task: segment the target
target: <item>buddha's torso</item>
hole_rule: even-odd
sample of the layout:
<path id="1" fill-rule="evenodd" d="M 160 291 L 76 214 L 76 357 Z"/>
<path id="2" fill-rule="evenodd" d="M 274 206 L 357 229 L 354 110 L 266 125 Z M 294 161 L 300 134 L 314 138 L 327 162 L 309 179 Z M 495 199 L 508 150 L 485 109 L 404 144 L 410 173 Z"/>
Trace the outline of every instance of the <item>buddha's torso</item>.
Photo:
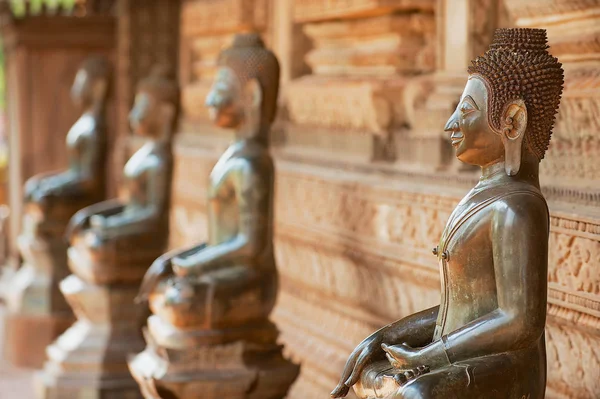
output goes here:
<path id="1" fill-rule="evenodd" d="M 434 335 L 434 340 L 460 328 L 468 323 L 493 311 L 498 308 L 498 297 L 494 266 L 491 234 L 496 210 L 505 203 L 518 200 L 524 195 L 536 196 L 544 201 L 538 189 L 529 184 L 516 182 L 497 185 L 478 184 L 459 204 L 450 217 L 441 238 L 437 253 L 440 269 L 442 287 L 440 308 Z"/>
<path id="2" fill-rule="evenodd" d="M 83 114 L 77 121 L 68 132 L 66 141 L 69 164 L 69 169 L 71 173 L 89 173 L 94 176 L 98 171 L 96 170 L 101 167 L 99 160 L 104 149 L 100 122 L 96 117 L 88 114 Z"/>
<path id="3" fill-rule="evenodd" d="M 264 223 L 267 227 L 264 231 L 267 236 L 268 250 L 271 250 L 272 235 L 271 230 L 272 221 L 273 169 L 272 161 L 267 149 L 263 147 L 243 142 L 236 142 L 229 147 L 221 157 L 213 169 L 209 179 L 207 212 L 208 222 L 208 245 L 216 245 L 234 239 L 239 232 L 241 223 Z M 254 214 L 250 214 L 244 207 L 243 201 L 258 200 L 258 206 Z M 251 195 L 255 198 L 247 198 Z"/>
<path id="4" fill-rule="evenodd" d="M 165 179 L 169 175 L 166 170 L 170 166 L 169 151 L 158 143 L 147 143 L 141 148 L 129 159 L 124 168 L 123 177 L 123 181 L 119 191 L 119 197 L 126 205 L 126 211 L 147 206 L 151 203 L 152 198 L 154 194 L 151 190 L 161 190 L 168 186 L 166 181 L 152 181 L 152 179 Z"/>

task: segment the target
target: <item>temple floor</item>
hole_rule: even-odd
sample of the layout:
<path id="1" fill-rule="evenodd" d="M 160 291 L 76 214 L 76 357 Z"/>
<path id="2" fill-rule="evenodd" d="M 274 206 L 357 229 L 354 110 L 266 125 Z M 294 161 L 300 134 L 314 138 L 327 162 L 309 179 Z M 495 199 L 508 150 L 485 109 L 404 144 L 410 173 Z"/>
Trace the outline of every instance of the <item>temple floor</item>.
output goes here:
<path id="1" fill-rule="evenodd" d="M 29 370 L 24 370 L 16 369 L 9 364 L 0 356 L 0 399 L 35 399 L 33 384 L 33 372 Z M 4 349 L 3 347 L 4 341 L 3 335 L 4 331 L 4 322 L 6 309 L 0 304 L 0 353 L 3 353 Z"/>

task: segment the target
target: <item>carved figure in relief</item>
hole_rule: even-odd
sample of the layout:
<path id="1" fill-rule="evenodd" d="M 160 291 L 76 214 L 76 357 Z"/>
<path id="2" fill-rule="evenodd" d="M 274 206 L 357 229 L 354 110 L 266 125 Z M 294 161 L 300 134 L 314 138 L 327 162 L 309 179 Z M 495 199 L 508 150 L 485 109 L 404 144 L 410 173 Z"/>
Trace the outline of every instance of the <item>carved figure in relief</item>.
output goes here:
<path id="1" fill-rule="evenodd" d="M 151 75 L 139 83 L 133 108 L 130 114 L 130 122 L 133 132 L 146 140 L 126 163 L 118 198 L 89 206 L 76 213 L 71 220 L 67 234 L 71 244 L 68 250 L 69 267 L 73 273 L 60 283 L 60 289 L 77 316 L 77 321 L 47 349 L 48 361 L 41 378 L 43 398 L 50 399 L 87 396 L 92 390 L 97 397 L 124 398 L 140 397 L 137 385 L 127 370 L 127 357 L 132 351 L 141 350 L 144 346 L 141 328 L 147 315 L 147 309 L 136 305 L 134 300 L 149 262 L 166 249 L 168 234 L 168 213 L 172 164 L 171 143 L 177 117 L 179 98 L 178 87 L 165 68 L 155 68 Z"/>
<path id="2" fill-rule="evenodd" d="M 7 301 L 10 315 L 7 324 L 7 340 L 8 356 L 16 365 L 30 367 L 42 367 L 44 358 L 43 349 L 72 322 L 72 313 L 58 289 L 58 282 L 68 275 L 66 255 L 67 245 L 64 241 L 64 234 L 69 220 L 79 209 L 104 199 L 105 193 L 106 123 L 106 110 L 107 96 L 110 84 L 111 66 L 103 56 L 93 56 L 85 60 L 77 72 L 71 93 L 73 102 L 82 109 L 83 113 L 67 134 L 66 140 L 68 159 L 68 169 L 40 174 L 28 179 L 24 189 L 24 203 L 23 230 L 16 243 L 25 262 L 8 285 Z"/>
<path id="3" fill-rule="evenodd" d="M 211 173 L 208 191 L 208 242 L 189 249 L 176 250 L 157 259 L 148 271 L 140 291 L 140 297 L 148 300 L 153 314 L 148 320 L 149 348 L 130 363 L 130 367 L 147 398 L 156 397 L 157 390 L 169 391 L 168 397 L 187 397 L 179 387 L 170 386 L 168 382 L 182 379 L 199 391 L 198 380 L 209 384 L 202 388 L 220 398 L 226 392 L 234 397 L 274 397 L 283 397 L 298 373 L 297 367 L 283 359 L 280 347 L 276 345 L 277 329 L 268 319 L 277 295 L 278 279 L 273 247 L 273 202 L 275 170 L 269 150 L 269 131 L 276 114 L 279 82 L 279 64 L 273 53 L 265 48 L 258 34 L 240 34 L 235 37 L 232 46 L 220 53 L 215 81 L 206 99 L 212 119 L 217 126 L 236 129 L 236 140 L 220 158 Z M 203 358 L 211 358 L 208 354 L 236 352 L 224 348 L 240 344 L 243 356 L 223 355 L 219 374 L 210 363 L 185 361 L 182 353 L 196 353 Z M 157 355 L 161 351 L 169 352 L 167 366 L 162 367 Z M 222 365 L 230 363 L 231 369 Z"/>
<path id="4" fill-rule="evenodd" d="M 539 187 L 539 164 L 548 146 L 563 87 L 563 70 L 557 59 L 549 55 L 545 30 L 535 29 L 500 29 L 496 33 L 489 50 L 469 66 L 469 78 L 457 108 L 446 125 L 459 160 L 482 167 L 481 179 L 459 204 L 451 215 L 438 245 L 433 251 L 440 265 L 442 289 L 440 305 L 407 317 L 385 327 L 365 339 L 351 354 L 338 385 L 332 393 L 333 397 L 344 397 L 352 386 L 360 398 L 523 398 L 540 399 L 544 397 L 546 378 L 546 360 L 544 331 L 546 314 L 549 219 L 547 206 Z"/>

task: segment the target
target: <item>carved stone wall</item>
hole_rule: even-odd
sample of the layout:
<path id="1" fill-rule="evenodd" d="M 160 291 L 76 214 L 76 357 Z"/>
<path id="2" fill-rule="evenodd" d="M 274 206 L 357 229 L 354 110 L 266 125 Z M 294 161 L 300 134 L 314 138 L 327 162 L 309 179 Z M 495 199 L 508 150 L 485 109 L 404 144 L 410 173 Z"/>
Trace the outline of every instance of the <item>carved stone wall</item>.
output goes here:
<path id="1" fill-rule="evenodd" d="M 486 47 L 494 28 L 514 24 L 548 26 L 553 53 L 560 56 L 567 71 L 567 86 L 551 149 L 543 165 L 543 189 L 551 207 L 551 223 L 547 343 L 549 372 L 547 398 L 600 398 L 600 191 L 596 176 L 598 165 L 595 143 L 599 138 L 595 112 L 597 54 L 595 1 L 538 0 L 408 1 L 371 0 L 323 1 L 286 0 L 293 7 L 287 35 L 303 33 L 311 45 L 307 47 L 296 37 L 288 41 L 293 49 L 277 48 L 283 64 L 306 62 L 312 71 L 284 82 L 280 120 L 273 132 L 277 167 L 276 250 L 282 284 L 275 315 L 288 355 L 302 364 L 301 375 L 289 394 L 290 399 L 328 398 L 348 356 L 357 343 L 382 325 L 439 302 L 439 270 L 431 252 L 455 203 L 477 182 L 477 173 L 459 168 L 441 129 L 455 106 L 465 81 L 467 61 Z M 205 239 L 205 185 L 212 166 L 227 144 L 228 134 L 190 122 L 177 139 L 173 208 L 172 246 L 179 246 Z M 204 93 L 191 97 L 194 87 L 211 73 L 210 64 L 187 63 L 181 70 L 188 77 L 190 114 L 200 111 Z M 447 35 L 457 31 L 460 18 L 467 22 L 462 39 L 467 47 L 456 61 L 441 55 L 453 39 Z M 405 52 L 410 47 L 410 62 L 394 57 Z M 268 18 L 263 30 L 267 36 L 273 32 Z M 463 14 L 448 14 L 443 6 Z M 196 0 L 198 13 L 203 2 Z"/>

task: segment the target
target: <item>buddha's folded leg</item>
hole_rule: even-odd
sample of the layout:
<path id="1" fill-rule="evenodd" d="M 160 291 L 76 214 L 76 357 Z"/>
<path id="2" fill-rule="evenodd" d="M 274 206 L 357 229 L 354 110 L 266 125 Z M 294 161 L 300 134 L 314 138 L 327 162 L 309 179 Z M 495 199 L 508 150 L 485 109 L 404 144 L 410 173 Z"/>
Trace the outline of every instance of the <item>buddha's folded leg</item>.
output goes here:
<path id="1" fill-rule="evenodd" d="M 230 267 L 217 270 L 202 276 L 200 281 L 208 284 L 211 288 L 210 295 L 211 303 L 210 307 L 211 325 L 215 328 L 224 328 L 235 327 L 249 322 L 262 320 L 266 318 L 274 305 L 277 280 L 276 274 L 269 272 L 258 272 L 253 268 L 241 265 L 236 265 Z"/>
<path id="2" fill-rule="evenodd" d="M 272 307 L 275 299 L 275 291 L 272 287 L 276 284 L 276 273 L 260 273 L 249 267 L 236 265 L 216 270 L 197 277 L 174 277 L 161 283 L 157 288 L 151 306 L 154 313 L 169 321 L 174 325 L 181 327 L 190 327 L 195 326 L 209 329 L 230 328 L 263 318 L 268 314 Z"/>
<path id="3" fill-rule="evenodd" d="M 536 361 L 536 353 L 529 357 L 522 353 L 504 353 L 506 354 L 493 355 L 456 363 L 442 369 L 435 370 L 416 379 L 399 388 L 396 394 L 392 395 L 388 399 L 447 399 L 451 398 L 472 399 L 543 399 L 545 387 L 545 377 L 543 371 L 540 367 L 540 362 Z"/>

